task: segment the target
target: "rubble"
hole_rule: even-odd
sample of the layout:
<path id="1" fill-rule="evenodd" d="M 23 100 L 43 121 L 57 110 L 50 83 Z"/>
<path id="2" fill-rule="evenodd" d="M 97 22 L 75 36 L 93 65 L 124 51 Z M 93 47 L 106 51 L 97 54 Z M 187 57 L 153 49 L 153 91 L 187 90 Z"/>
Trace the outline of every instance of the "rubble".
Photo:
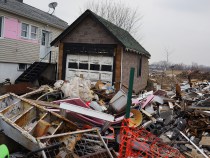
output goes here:
<path id="1" fill-rule="evenodd" d="M 126 155 L 129 157 L 147 157 L 210 157 L 210 90 L 208 82 L 199 82 L 191 87 L 182 88 L 178 82 L 175 89 L 169 91 L 161 89 L 147 92 L 137 95 L 133 95 L 130 110 L 130 118 L 126 119 L 125 116 L 128 98 L 127 94 L 122 90 L 115 92 L 113 87 L 108 83 L 103 83 L 99 81 L 94 85 L 82 78 L 78 77 L 69 82 L 59 80 L 55 83 L 55 87 L 43 86 L 26 93 L 19 96 L 10 93 L 0 97 L 0 129 L 4 130 L 2 132 L 18 142 L 28 150 L 17 152 L 9 155 L 41 155 L 48 158 L 52 151 L 58 154 L 50 157 L 65 157 L 69 156 L 76 157 L 92 157 L 96 156 L 107 157 L 122 157 Z M 16 129 L 15 135 L 8 134 L 13 125 Z M 33 109 L 39 109 L 43 114 L 39 113 L 33 114 Z M 73 128 L 68 128 L 63 126 L 64 122 Z M 25 144 L 30 140 L 32 144 L 29 146 Z M 36 115 L 40 115 L 38 119 L 34 119 Z M 21 117 L 29 120 L 21 121 Z M 58 121 L 53 117 L 58 117 Z M 126 151 L 124 150 L 126 144 Z"/>

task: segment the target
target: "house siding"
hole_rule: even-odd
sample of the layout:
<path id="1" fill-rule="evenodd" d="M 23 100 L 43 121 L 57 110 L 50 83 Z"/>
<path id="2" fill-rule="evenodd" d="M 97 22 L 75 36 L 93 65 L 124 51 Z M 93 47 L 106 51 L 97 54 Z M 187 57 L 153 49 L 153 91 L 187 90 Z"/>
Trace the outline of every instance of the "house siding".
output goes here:
<path id="1" fill-rule="evenodd" d="M 11 39 L 1 39 L 0 42 L 0 61 L 3 62 L 20 63 L 33 63 L 34 61 L 39 59 L 39 52 L 36 51 L 39 50 L 40 47 L 39 44 L 37 44 L 25 42 L 20 41 Z"/>
<path id="2" fill-rule="evenodd" d="M 0 82 L 4 82 L 6 78 L 9 78 L 12 84 L 13 83 L 14 83 L 16 78 L 23 73 L 23 71 L 19 71 L 17 70 L 18 68 L 18 64 L 12 63 L 0 63 L 0 75 L 1 73 L 0 78 Z M 27 66 L 29 66 L 28 64 Z"/>
<path id="3" fill-rule="evenodd" d="M 130 68 L 133 67 L 135 68 L 134 80 L 133 89 L 136 92 L 134 93 L 138 93 L 141 89 L 142 90 L 146 87 L 149 73 L 149 69 L 148 58 L 144 56 L 142 56 L 141 76 L 137 77 L 137 73 L 139 65 L 140 58 L 141 56 L 134 53 L 129 52 L 125 51 L 127 52 L 123 53 L 122 66 L 122 83 L 127 86 L 129 85 L 129 78 Z"/>
<path id="4" fill-rule="evenodd" d="M 50 41 L 51 41 L 59 35 L 63 30 L 52 27 L 45 24 L 40 23 L 23 17 L 13 14 L 0 10 L 0 16 L 2 16 L 6 18 L 7 19 L 15 19 L 20 23 L 24 22 L 25 23 L 38 27 L 38 43 L 31 40 L 17 39 L 5 37 L 6 38 L 0 38 L 0 62 L 17 63 L 32 63 L 39 60 L 40 49 L 41 35 L 41 31 L 44 30 L 48 31 L 52 33 L 51 36 Z M 51 51 L 53 51 L 53 57 L 54 57 L 53 61 L 57 59 L 58 49 L 59 48 L 53 47 L 52 46 Z M 20 33 L 19 31 L 19 35 L 20 37 Z"/>
<path id="5" fill-rule="evenodd" d="M 117 43 L 110 34 L 109 34 L 102 28 L 100 24 L 99 24 L 90 17 L 88 17 L 82 21 L 75 29 L 62 40 L 63 43 L 82 43 L 107 44 L 117 44 Z"/>

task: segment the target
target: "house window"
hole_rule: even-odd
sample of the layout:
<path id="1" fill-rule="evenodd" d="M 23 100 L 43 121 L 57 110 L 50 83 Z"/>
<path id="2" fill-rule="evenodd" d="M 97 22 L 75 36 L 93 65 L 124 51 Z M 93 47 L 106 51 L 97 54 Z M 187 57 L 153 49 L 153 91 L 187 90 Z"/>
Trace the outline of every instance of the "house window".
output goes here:
<path id="1" fill-rule="evenodd" d="M 31 26 L 31 34 L 30 38 L 33 39 L 37 39 L 37 34 L 38 30 L 37 32 L 38 28 L 34 26 Z"/>
<path id="2" fill-rule="evenodd" d="M 99 71 L 100 69 L 100 65 L 98 64 L 90 64 L 90 70 L 95 70 Z"/>
<path id="3" fill-rule="evenodd" d="M 38 27 L 33 26 L 25 23 L 22 23 L 21 26 L 21 37 L 27 38 L 30 39 L 28 38 L 33 39 L 37 39 L 38 31 Z"/>
<path id="4" fill-rule="evenodd" d="M 18 63 L 18 71 L 25 71 L 27 68 L 27 64 L 20 63 L 19 65 Z"/>
<path id="5" fill-rule="evenodd" d="M 0 37 L 3 37 L 3 17 L 0 17 Z"/>
<path id="6" fill-rule="evenodd" d="M 78 64 L 75 62 L 69 62 L 68 64 L 68 68 L 78 69 Z"/>
<path id="7" fill-rule="evenodd" d="M 142 56 L 140 56 L 137 70 L 137 77 L 140 77 L 141 76 L 142 66 Z"/>
<path id="8" fill-rule="evenodd" d="M 112 65 L 102 65 L 101 67 L 101 71 L 108 71 L 112 72 Z"/>
<path id="9" fill-rule="evenodd" d="M 83 69 L 88 70 L 88 63 L 79 63 L 79 69 Z"/>
<path id="10" fill-rule="evenodd" d="M 28 38 L 29 26 L 28 24 L 22 23 L 21 32 L 21 36 L 27 38 Z"/>

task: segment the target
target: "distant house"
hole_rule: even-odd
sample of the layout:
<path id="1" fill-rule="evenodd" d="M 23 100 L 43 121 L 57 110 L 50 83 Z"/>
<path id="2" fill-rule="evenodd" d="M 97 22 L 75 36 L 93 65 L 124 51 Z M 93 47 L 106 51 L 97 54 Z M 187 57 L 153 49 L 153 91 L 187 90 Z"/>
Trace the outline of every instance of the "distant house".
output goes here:
<path id="1" fill-rule="evenodd" d="M 77 19 L 64 31 L 54 40 L 51 42 L 51 46 L 59 46 L 58 74 L 60 80 L 61 79 L 69 80 L 73 77 L 77 75 L 83 74 L 84 77 L 93 81 L 101 80 L 105 82 L 110 82 L 114 84 L 117 90 L 125 85 L 128 85 L 130 68 L 133 67 L 135 68 L 135 72 L 134 89 L 137 92 L 141 90 L 146 87 L 147 83 L 149 70 L 148 63 L 148 59 L 150 58 L 150 54 L 126 31 L 110 22 L 97 15 L 91 11 L 87 10 Z"/>
<path id="2" fill-rule="evenodd" d="M 50 47 L 50 42 L 56 37 L 64 30 L 68 27 L 68 24 L 64 21 L 55 16 L 48 13 L 40 10 L 24 3 L 20 0 L 0 0 L 0 82 L 4 81 L 5 78 L 10 78 L 13 83 L 16 78 L 21 75 L 28 66 L 36 61 L 44 60 L 44 61 L 48 60 L 48 55 L 49 51 L 52 51 L 52 56 L 53 54 L 55 58 L 58 51 L 58 49 L 54 47 Z"/>

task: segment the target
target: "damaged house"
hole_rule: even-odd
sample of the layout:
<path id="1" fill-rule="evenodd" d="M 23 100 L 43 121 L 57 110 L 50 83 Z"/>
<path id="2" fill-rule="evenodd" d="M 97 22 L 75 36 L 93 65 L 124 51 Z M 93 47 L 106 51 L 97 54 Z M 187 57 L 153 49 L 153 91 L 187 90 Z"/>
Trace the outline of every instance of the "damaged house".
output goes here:
<path id="1" fill-rule="evenodd" d="M 49 62 L 49 56 L 51 56 L 51 62 L 55 62 L 57 57 L 58 49 L 54 47 L 50 47 L 50 42 L 61 33 L 64 29 L 68 27 L 68 24 L 64 21 L 60 19 L 55 16 L 26 4 L 21 0 L 0 0 L 0 71 L 1 73 L 0 78 L 0 82 L 3 82 L 6 78 L 10 78 L 11 82 L 14 83 L 17 78 L 28 68 L 32 65 L 39 64 L 40 71 L 36 71 L 40 73 L 46 68 L 46 64 L 43 64 L 43 62 Z M 38 75 L 35 71 L 30 73 L 27 78 L 21 81 L 32 82 Z M 15 82 L 20 82 L 21 80 L 20 78 Z M 39 62 L 42 61 L 42 63 Z"/>
<path id="2" fill-rule="evenodd" d="M 106 20 L 89 10 L 87 10 L 77 19 L 64 31 L 54 40 L 51 42 L 51 46 L 59 46 L 58 69 L 58 79 L 69 80 L 75 76 L 79 76 L 82 74 L 84 78 L 90 79 L 91 81 L 95 81 L 100 80 L 105 82 L 109 82 L 115 85 L 115 88 L 118 90 L 124 86 L 122 85 L 128 85 L 130 68 L 133 67 L 135 68 L 135 72 L 134 87 L 135 92 L 139 92 L 141 90 L 146 87 L 147 83 L 149 70 L 148 65 L 148 59 L 150 58 L 150 54 L 126 31 L 123 29 Z"/>

